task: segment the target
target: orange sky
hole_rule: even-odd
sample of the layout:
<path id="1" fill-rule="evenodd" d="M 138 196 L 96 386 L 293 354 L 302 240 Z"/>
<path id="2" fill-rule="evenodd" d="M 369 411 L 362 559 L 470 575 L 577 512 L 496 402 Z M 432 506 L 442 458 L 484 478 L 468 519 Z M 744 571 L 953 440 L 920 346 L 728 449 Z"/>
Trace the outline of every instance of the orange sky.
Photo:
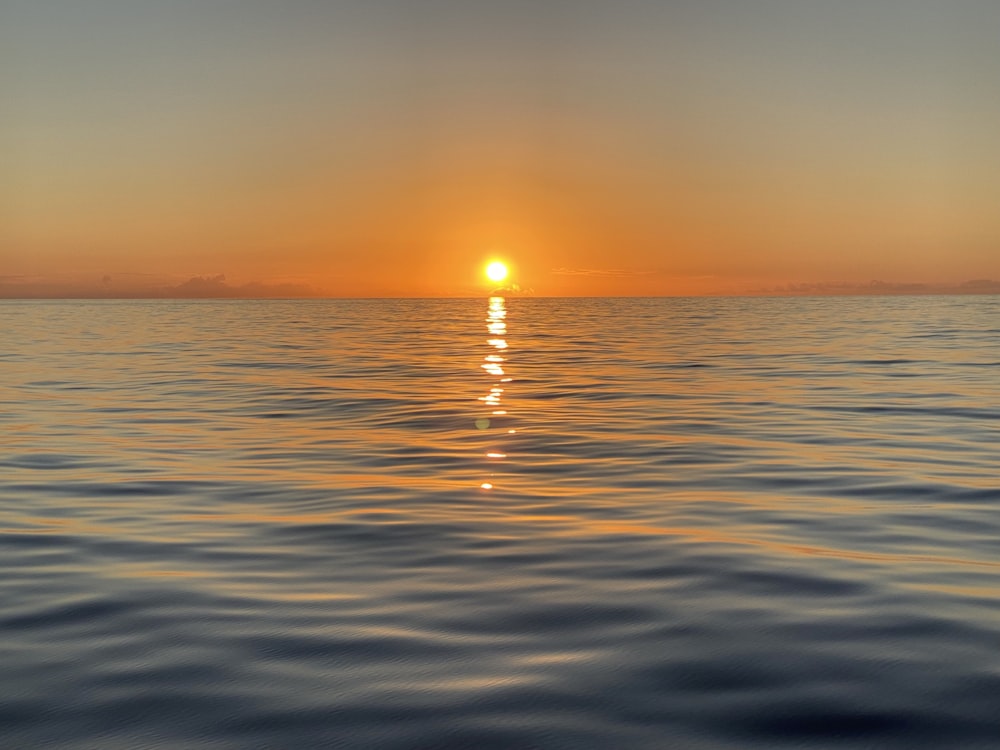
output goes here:
<path id="1" fill-rule="evenodd" d="M 275 4 L 55 0 L 6 4 L 0 25 L 0 92 L 6 108 L 0 127 L 0 294 L 31 288 L 71 295 L 89 288 L 124 294 L 222 274 L 231 289 L 251 282 L 337 296 L 462 296 L 489 291 L 481 267 L 493 256 L 508 259 L 518 286 L 542 295 L 740 293 L 783 286 L 890 283 L 958 284 L 969 279 L 1000 279 L 1000 46 L 1000 5 L 893 0 L 825 5 L 778 0 L 757 3 L 531 2 L 313 3 L 304 0 Z"/>

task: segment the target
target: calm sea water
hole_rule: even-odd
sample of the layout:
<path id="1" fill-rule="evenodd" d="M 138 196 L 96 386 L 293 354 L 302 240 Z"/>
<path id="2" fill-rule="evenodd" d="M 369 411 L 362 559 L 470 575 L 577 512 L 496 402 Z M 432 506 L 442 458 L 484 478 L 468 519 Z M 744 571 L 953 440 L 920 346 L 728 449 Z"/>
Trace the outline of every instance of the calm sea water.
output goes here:
<path id="1" fill-rule="evenodd" d="M 1000 747 L 1000 296 L 812 299 L 609 299 L 3 302 L 0 362 L 0 746 L 23 748 L 553 748 Z"/>

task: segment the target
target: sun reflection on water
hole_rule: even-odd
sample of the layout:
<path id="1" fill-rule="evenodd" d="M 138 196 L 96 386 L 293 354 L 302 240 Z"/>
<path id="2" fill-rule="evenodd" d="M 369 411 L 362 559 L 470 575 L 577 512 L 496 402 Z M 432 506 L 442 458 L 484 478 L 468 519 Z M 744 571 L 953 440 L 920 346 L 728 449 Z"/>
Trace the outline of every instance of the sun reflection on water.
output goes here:
<path id="1" fill-rule="evenodd" d="M 515 430 L 500 422 L 508 418 L 508 410 L 501 407 L 505 390 L 504 385 L 512 381 L 504 369 L 507 359 L 505 355 L 509 345 L 506 338 L 507 332 L 507 311 L 504 297 L 494 296 L 489 299 L 486 321 L 486 326 L 489 337 L 485 342 L 490 347 L 480 367 L 494 379 L 487 394 L 478 398 L 489 410 L 488 415 L 479 417 L 474 421 L 478 430 L 495 430 L 497 437 L 489 442 L 485 456 L 492 465 L 507 458 L 507 453 L 497 445 L 501 435 L 514 434 Z M 495 485 L 495 473 L 491 472 L 488 479 L 481 482 L 480 489 L 491 490 Z"/>

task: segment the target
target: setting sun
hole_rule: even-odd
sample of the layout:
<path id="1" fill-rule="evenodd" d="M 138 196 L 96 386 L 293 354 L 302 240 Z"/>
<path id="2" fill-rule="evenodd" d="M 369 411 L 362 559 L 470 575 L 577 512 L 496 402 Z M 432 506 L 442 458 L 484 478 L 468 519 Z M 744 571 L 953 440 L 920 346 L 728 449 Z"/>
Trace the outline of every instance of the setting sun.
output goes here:
<path id="1" fill-rule="evenodd" d="M 499 282 L 504 280 L 508 275 L 508 267 L 503 262 L 495 261 L 488 264 L 485 271 L 486 274 L 489 279 L 494 282 Z"/>

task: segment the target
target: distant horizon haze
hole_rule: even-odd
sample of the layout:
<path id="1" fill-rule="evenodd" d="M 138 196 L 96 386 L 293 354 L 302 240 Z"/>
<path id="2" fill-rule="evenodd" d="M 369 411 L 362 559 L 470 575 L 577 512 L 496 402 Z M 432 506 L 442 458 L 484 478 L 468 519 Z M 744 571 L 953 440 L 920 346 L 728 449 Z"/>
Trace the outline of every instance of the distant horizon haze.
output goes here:
<path id="1" fill-rule="evenodd" d="M 387 299 L 476 298 L 490 295 L 544 297 L 690 297 L 937 295 L 1000 294 L 1000 281 L 989 279 L 974 279 L 956 283 L 904 283 L 873 280 L 866 283 L 844 282 L 792 282 L 770 286 L 745 285 L 714 289 L 707 285 L 695 290 L 655 293 L 582 293 L 542 294 L 531 288 L 511 287 L 483 284 L 479 288 L 455 294 L 379 293 L 334 294 L 325 289 L 296 281 L 267 282 L 227 280 L 226 275 L 194 276 L 182 281 L 161 275 L 105 274 L 100 280 L 27 277 L 0 277 L 0 299 L 321 299 L 380 298 Z"/>

